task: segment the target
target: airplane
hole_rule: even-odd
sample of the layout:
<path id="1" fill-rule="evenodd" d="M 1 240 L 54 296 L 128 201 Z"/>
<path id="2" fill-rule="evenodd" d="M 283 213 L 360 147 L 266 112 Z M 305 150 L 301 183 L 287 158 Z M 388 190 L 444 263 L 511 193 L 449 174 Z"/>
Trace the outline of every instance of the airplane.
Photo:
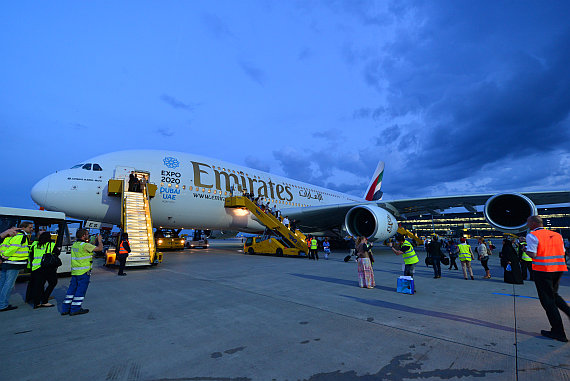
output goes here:
<path id="1" fill-rule="evenodd" d="M 156 150 L 130 150 L 104 154 L 84 161 L 68 169 L 60 170 L 40 180 L 32 189 L 31 196 L 35 203 L 47 210 L 64 212 L 68 217 L 121 225 L 121 200 L 108 194 L 108 180 L 113 179 L 127 179 L 131 171 L 147 174 L 149 183 L 157 184 L 157 193 L 150 202 L 154 227 L 230 230 L 251 233 L 263 232 L 264 228 L 247 210 L 224 208 L 224 200 L 238 187 L 244 191 L 262 197 L 291 220 L 296 219 L 298 229 L 306 233 L 342 238 L 347 235 L 367 237 L 370 241 L 383 241 L 395 235 L 398 228 L 398 220 L 421 214 L 427 214 L 454 207 L 464 207 L 469 211 L 476 212 L 475 206 L 484 205 L 484 217 L 491 226 L 503 232 L 516 233 L 526 230 L 526 217 L 537 214 L 537 205 L 566 203 L 570 201 L 570 191 L 507 193 L 423 198 L 383 201 L 381 187 L 385 163 L 379 163 L 362 198 L 254 169 L 202 156 L 179 152 Z"/>

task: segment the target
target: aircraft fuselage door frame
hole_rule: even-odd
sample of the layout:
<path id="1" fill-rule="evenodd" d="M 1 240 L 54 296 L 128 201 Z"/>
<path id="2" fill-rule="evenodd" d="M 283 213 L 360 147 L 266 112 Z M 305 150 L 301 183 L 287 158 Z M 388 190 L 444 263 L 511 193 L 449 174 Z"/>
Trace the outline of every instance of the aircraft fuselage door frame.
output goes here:
<path id="1" fill-rule="evenodd" d="M 132 171 L 136 171 L 134 167 L 120 166 L 116 166 L 115 168 L 114 179 L 122 179 L 126 180 L 130 177 L 129 176 Z"/>

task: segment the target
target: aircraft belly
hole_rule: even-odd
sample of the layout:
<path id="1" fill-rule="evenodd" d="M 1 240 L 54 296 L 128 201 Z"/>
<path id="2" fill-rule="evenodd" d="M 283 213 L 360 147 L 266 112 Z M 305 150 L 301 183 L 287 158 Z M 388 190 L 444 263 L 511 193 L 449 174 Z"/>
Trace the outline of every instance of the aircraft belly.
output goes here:
<path id="1" fill-rule="evenodd" d="M 255 231 L 262 231 L 264 227 L 252 219 L 250 214 L 243 216 L 236 215 L 234 210 L 225 208 L 222 200 L 194 200 L 187 195 L 181 194 L 175 202 L 158 199 L 151 201 L 151 209 L 154 225 L 164 227 L 216 229 L 224 230 Z"/>

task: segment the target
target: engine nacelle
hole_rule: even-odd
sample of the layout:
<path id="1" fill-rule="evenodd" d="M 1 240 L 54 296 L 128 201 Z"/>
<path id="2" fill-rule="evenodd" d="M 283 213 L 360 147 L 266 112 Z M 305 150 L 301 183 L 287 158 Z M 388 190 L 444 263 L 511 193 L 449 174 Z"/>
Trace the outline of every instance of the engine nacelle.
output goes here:
<path id="1" fill-rule="evenodd" d="M 526 222 L 528 217 L 537 214 L 537 209 L 534 203 L 526 196 L 516 193 L 501 193 L 493 196 L 487 200 L 484 209 L 484 216 L 488 223 L 494 228 L 502 232 L 515 234 L 526 230 Z"/>
<path id="2" fill-rule="evenodd" d="M 372 241 L 383 241 L 389 238 L 395 234 L 398 228 L 397 221 L 393 215 L 387 211 L 374 205 L 360 205 L 349 210 L 345 217 L 345 227 L 348 233 L 354 237 L 363 236 Z"/>

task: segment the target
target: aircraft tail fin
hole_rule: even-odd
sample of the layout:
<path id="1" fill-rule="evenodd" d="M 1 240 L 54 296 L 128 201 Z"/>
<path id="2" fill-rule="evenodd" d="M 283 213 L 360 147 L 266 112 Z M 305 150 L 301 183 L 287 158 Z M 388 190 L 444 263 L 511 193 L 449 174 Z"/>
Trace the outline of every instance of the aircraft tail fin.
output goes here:
<path id="1" fill-rule="evenodd" d="M 380 161 L 375 171 L 371 181 L 364 196 L 367 201 L 372 201 L 381 200 L 383 195 L 381 188 L 384 170 L 385 163 L 382 161 Z"/>

